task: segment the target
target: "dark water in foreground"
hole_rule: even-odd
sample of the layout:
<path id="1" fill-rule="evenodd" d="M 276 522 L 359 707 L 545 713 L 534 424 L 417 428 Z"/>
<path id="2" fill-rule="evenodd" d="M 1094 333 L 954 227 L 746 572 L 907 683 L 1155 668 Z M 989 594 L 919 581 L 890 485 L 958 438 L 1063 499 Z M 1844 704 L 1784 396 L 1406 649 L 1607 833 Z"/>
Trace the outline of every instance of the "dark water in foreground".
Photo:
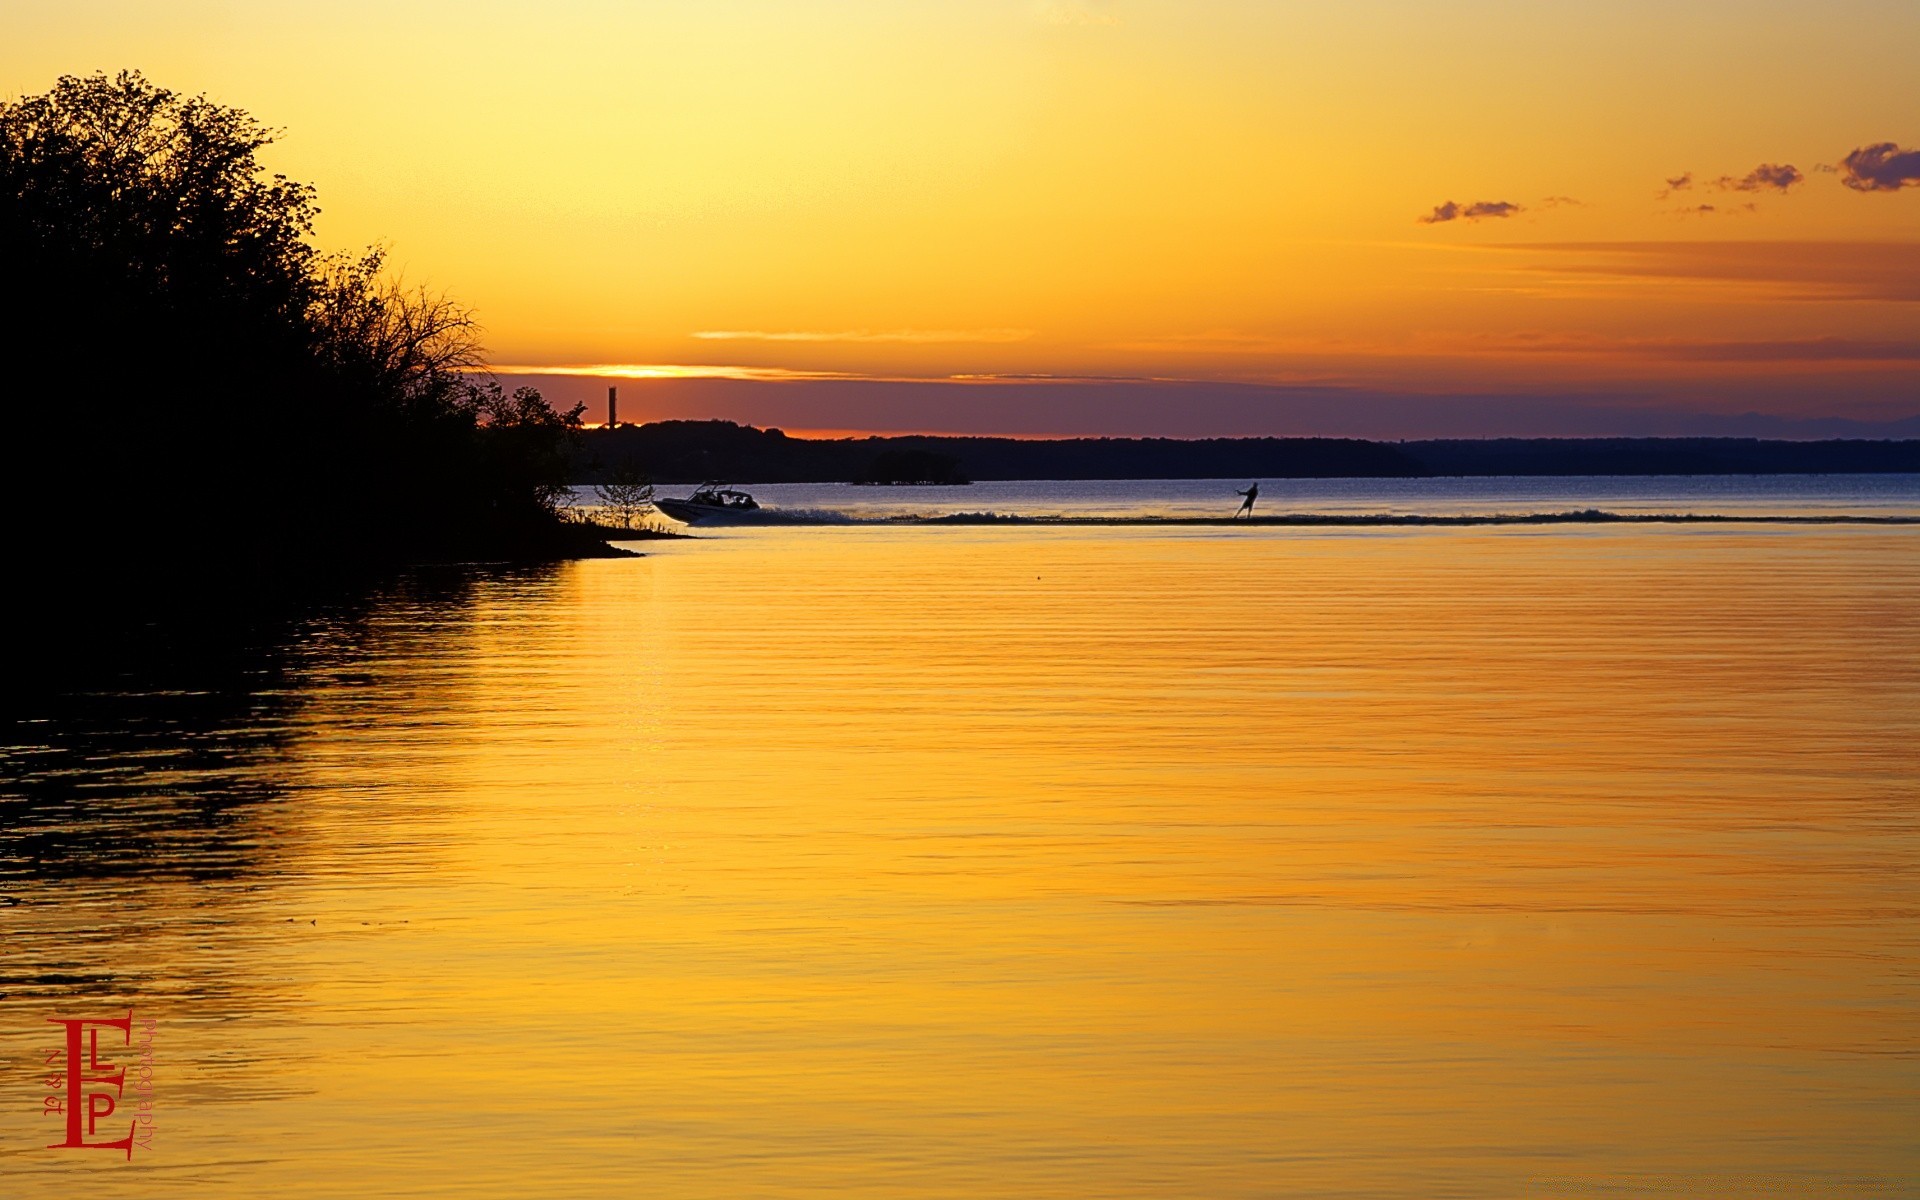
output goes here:
<path id="1" fill-rule="evenodd" d="M 218 658 L 198 653 L 29 704 L 0 751 L 0 1195 L 211 1196 L 1150 1196 L 1915 1195 L 1920 1161 L 1920 529 L 1770 527 L 1348 530 L 798 528 L 648 545 L 646 559 L 427 574 Z M 52 1016 L 119 1013 L 157 1016 L 157 1139 L 130 1164 L 90 1151 L 53 1151 L 40 1074 Z"/>

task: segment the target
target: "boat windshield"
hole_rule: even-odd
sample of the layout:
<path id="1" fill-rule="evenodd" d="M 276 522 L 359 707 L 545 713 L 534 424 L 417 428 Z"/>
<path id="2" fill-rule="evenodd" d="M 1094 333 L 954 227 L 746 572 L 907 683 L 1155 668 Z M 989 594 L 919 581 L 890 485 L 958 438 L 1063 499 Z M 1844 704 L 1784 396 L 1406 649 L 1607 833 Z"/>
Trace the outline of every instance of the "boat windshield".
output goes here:
<path id="1" fill-rule="evenodd" d="M 689 502 L 717 507 L 746 510 L 755 509 L 759 507 L 752 497 L 747 493 L 715 483 L 707 483 L 696 490 L 689 498 Z"/>

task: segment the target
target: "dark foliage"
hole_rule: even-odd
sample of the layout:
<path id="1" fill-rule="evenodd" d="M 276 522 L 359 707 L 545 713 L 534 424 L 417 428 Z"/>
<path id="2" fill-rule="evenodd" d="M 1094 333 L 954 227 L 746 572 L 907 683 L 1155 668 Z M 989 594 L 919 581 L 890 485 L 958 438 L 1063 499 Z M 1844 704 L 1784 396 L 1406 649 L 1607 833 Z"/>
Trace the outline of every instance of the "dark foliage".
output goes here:
<path id="1" fill-rule="evenodd" d="M 622 461 L 607 469 L 603 480 L 594 486 L 595 497 L 609 518 L 608 523 L 623 529 L 632 529 L 639 516 L 652 504 L 655 486 L 638 464 L 631 461 Z"/>
<path id="2" fill-rule="evenodd" d="M 356 257 L 324 257 L 310 243 L 316 200 L 311 187 L 265 172 L 256 156 L 272 133 L 242 111 L 168 91 L 127 73 L 63 78 L 46 94 L 0 104 L 0 276 L 13 317 L 0 325 L 9 434 L 0 464 L 17 546 L 39 585 L 139 582 L 149 595 L 333 577 L 366 567 L 421 558 L 541 556 L 559 523 L 550 511 L 580 422 L 523 391 L 510 397 L 469 382 L 479 356 L 472 316 L 452 301 L 387 280 L 378 250 Z"/>
<path id="3" fill-rule="evenodd" d="M 686 482 L 722 478 L 753 482 L 845 481 L 863 478 L 881 454 L 929 454 L 953 461 L 964 479 L 1273 478 L 1287 477 L 1402 476 L 1424 473 L 1395 446 L 1348 439 L 1304 438 L 1209 439 L 1119 438 L 1036 440 L 983 437 L 906 436 L 835 439 L 792 439 L 776 428 L 764 430 L 723 421 L 667 421 L 589 432 L 576 477 L 590 481 L 599 477 L 593 462 L 628 460 L 644 463 L 657 481 Z"/>
<path id="4" fill-rule="evenodd" d="M 921 449 L 888 450 L 877 456 L 855 483 L 881 485 L 963 485 L 971 482 L 962 472 L 959 460 L 954 456 Z"/>
<path id="5" fill-rule="evenodd" d="M 644 462 L 656 480 L 679 483 L 720 477 L 750 482 L 827 482 L 863 478 L 883 455 L 930 453 L 958 463 L 973 479 L 1250 479 L 1472 475 L 1596 475 L 1920 472 L 1920 441 L 1846 441 L 1798 442 L 1727 438 L 1500 439 L 1387 443 L 1320 438 L 1167 439 L 1163 438 L 1035 439 L 923 436 L 803 439 L 723 421 L 668 421 L 588 432 L 574 476 L 587 482 L 603 477 L 596 461 Z"/>

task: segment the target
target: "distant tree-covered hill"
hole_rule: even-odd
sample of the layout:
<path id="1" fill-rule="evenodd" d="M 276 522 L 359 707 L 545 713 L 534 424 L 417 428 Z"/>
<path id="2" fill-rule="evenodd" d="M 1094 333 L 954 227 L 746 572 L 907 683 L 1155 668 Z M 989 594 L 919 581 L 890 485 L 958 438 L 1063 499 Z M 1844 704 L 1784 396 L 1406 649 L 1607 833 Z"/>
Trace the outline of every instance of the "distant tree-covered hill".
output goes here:
<path id="1" fill-rule="evenodd" d="M 916 436 L 808 439 L 725 421 L 666 421 L 587 431 L 573 474 L 580 483 L 602 481 L 616 468 L 639 469 L 661 483 L 677 483 L 721 479 L 739 482 L 849 482 L 899 479 L 901 463 L 950 463 L 950 477 L 978 480 L 1057 479 L 1417 477 L 1421 476 L 1743 474 L 1920 472 L 1920 441 L 1845 441 L 1797 442 L 1728 438 L 1645 438 L 1446 440 L 1387 443 L 1328 438 L 1239 438 L 1235 439 L 1085 438 L 1037 440 L 982 437 Z"/>

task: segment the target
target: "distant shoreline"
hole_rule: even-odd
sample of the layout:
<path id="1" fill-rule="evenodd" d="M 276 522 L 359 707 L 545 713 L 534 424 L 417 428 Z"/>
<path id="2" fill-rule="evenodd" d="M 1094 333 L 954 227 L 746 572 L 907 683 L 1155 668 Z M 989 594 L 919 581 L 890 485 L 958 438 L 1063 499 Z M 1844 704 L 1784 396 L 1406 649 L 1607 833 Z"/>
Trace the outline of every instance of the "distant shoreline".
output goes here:
<path id="1" fill-rule="evenodd" d="M 1530 477 L 1614 477 L 1920 473 L 1920 439 L 1787 441 L 1741 438 L 1450 439 L 1392 442 L 1326 438 L 1070 438 L 1046 440 L 932 435 L 811 439 L 725 421 L 666 421 L 586 430 L 569 478 L 576 485 L 603 482 L 621 466 L 637 469 L 658 484 L 696 483 L 717 479 L 757 483 L 845 483 L 876 478 L 875 466 L 910 456 L 952 464 L 951 478 L 985 482 L 1051 479 L 1062 482 L 1199 479 Z"/>

